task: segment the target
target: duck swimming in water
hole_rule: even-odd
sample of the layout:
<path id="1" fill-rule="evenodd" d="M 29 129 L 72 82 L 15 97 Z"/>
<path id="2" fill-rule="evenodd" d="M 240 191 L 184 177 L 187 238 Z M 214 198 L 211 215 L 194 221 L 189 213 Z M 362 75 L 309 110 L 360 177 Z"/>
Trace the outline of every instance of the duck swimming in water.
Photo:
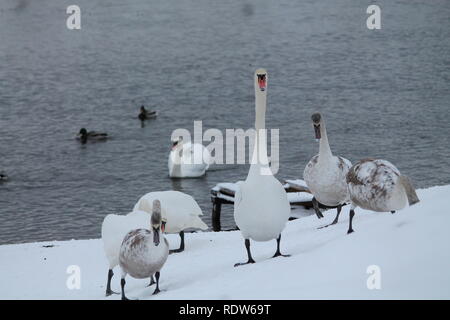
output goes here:
<path id="1" fill-rule="evenodd" d="M 81 143 L 84 144 L 89 140 L 90 141 L 103 141 L 107 139 L 109 137 L 107 133 L 103 133 L 94 131 L 90 131 L 88 132 L 85 128 L 81 128 L 78 135 L 77 134 L 77 139 L 80 140 Z"/>
<path id="2" fill-rule="evenodd" d="M 142 105 L 140 109 L 140 114 L 139 112 L 138 118 L 142 121 L 148 120 L 149 119 L 153 119 L 157 117 L 157 111 L 151 111 L 153 110 L 147 111 L 146 108 Z"/>
<path id="3" fill-rule="evenodd" d="M 4 182 L 8 181 L 9 177 L 2 171 L 0 171 L 0 182 Z"/>

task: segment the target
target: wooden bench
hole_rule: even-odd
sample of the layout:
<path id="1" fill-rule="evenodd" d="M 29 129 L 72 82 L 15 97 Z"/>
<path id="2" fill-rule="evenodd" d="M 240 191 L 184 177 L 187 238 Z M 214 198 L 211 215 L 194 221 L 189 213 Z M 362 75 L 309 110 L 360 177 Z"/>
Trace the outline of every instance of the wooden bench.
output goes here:
<path id="1" fill-rule="evenodd" d="M 211 189 L 212 213 L 212 221 L 213 231 L 221 231 L 221 212 L 222 204 L 234 204 L 234 196 L 237 189 L 236 183 L 220 183 Z M 309 209 L 313 207 L 312 200 L 313 196 L 303 180 L 297 179 L 299 180 L 286 180 L 281 182 L 288 195 L 288 199 L 292 207 L 298 207 L 300 206 Z M 290 220 L 298 218 L 295 216 L 291 216 Z"/>

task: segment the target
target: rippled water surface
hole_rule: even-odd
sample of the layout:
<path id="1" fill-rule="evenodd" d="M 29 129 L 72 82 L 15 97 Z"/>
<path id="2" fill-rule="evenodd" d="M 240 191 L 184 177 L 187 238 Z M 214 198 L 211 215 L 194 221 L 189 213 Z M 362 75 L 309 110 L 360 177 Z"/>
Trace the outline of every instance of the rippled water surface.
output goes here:
<path id="1" fill-rule="evenodd" d="M 0 3 L 0 168 L 10 176 L 10 182 L 0 184 L 0 244 L 44 240 L 99 237 L 101 222 L 106 213 L 128 213 L 139 197 L 149 191 L 172 189 L 184 191 L 194 196 L 204 210 L 206 223 L 210 223 L 210 188 L 219 182 L 231 182 L 245 178 L 249 166 L 214 166 L 204 179 L 174 180 L 168 179 L 167 162 L 171 132 L 178 127 L 193 130 L 193 120 L 203 120 L 203 128 L 250 128 L 254 120 L 253 72 L 258 67 L 265 67 L 269 73 L 267 128 L 280 128 L 280 178 L 301 178 L 305 163 L 318 151 L 309 119 L 312 112 L 318 109 L 325 115 L 332 151 L 353 161 L 369 156 L 389 159 L 419 187 L 450 183 L 450 40 L 450 1 L 376 1 L 382 7 L 382 30 L 371 31 L 366 28 L 366 7 L 374 1 L 275 1 L 139 0 L 126 2 L 117 0 L 94 1 L 76 0 L 82 11 L 82 30 L 72 32 L 66 28 L 66 7 L 74 2 L 65 0 L 17 1 L 5 0 Z M 73 139 L 81 127 L 108 132 L 112 137 L 110 141 L 82 146 Z M 160 116 L 142 128 L 136 117 L 140 103 L 160 110 Z M 229 205 L 224 211 L 222 224 L 225 228 L 235 226 Z"/>

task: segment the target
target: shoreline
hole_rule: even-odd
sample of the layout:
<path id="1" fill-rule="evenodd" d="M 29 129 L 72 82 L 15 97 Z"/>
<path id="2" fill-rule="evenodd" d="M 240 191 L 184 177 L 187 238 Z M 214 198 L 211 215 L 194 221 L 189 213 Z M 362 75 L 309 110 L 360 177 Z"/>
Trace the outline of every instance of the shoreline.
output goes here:
<path id="1" fill-rule="evenodd" d="M 161 293 L 156 296 L 151 295 L 153 288 L 146 287 L 148 279 L 134 279 L 127 276 L 127 293 L 130 298 L 151 299 L 348 299 L 450 299 L 450 235 L 447 230 L 450 220 L 450 216 L 442 209 L 450 207 L 450 185 L 417 190 L 421 202 L 412 207 L 408 207 L 393 215 L 389 213 L 372 213 L 358 208 L 354 221 L 355 234 L 347 235 L 348 213 L 345 209 L 337 225 L 320 230 L 316 228 L 331 222 L 334 217 L 334 210 L 325 211 L 325 219 L 318 220 L 315 216 L 307 216 L 287 223 L 281 244 L 282 253 L 291 253 L 292 257 L 271 259 L 276 247 L 275 241 L 263 242 L 251 242 L 256 264 L 234 268 L 233 264 L 246 259 L 242 236 L 239 231 L 207 232 L 186 233 L 186 252 L 171 255 L 161 272 Z M 108 266 L 101 239 L 50 241 L 4 245 L 0 245 L 0 299 L 119 299 L 121 295 L 104 296 Z M 371 290 L 367 288 L 368 266 L 378 265 L 381 272 L 381 290 Z M 72 266 L 79 266 L 81 289 L 69 290 L 66 284 L 71 274 L 67 269 Z M 116 266 L 112 283 L 112 290 L 120 291 L 120 269 Z M 178 246 L 179 235 L 167 235 L 171 248 Z"/>

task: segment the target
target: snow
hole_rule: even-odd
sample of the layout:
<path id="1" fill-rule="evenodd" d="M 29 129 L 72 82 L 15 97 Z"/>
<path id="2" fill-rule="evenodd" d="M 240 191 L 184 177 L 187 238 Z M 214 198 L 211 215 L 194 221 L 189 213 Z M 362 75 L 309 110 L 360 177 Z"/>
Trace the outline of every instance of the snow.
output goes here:
<path id="1" fill-rule="evenodd" d="M 290 203 L 295 202 L 311 202 L 313 197 L 313 195 L 309 193 L 305 192 L 289 192 L 288 194 L 287 192 L 287 197 Z"/>
<path id="2" fill-rule="evenodd" d="M 355 232 L 347 236 L 349 206 L 344 207 L 340 220 L 337 225 L 321 229 L 316 228 L 331 222 L 335 215 L 335 209 L 324 212 L 325 218 L 320 220 L 312 215 L 288 222 L 282 236 L 281 251 L 293 255 L 287 258 L 282 257 L 271 259 L 276 249 L 276 241 L 252 243 L 252 252 L 256 263 L 235 268 L 233 263 L 246 261 L 246 252 L 240 232 L 202 232 L 186 234 L 186 250 L 182 253 L 170 255 L 161 273 L 160 286 L 162 292 L 155 296 L 151 295 L 154 289 L 146 287 L 148 279 L 140 280 L 127 277 L 126 292 L 129 298 L 150 299 L 383 299 L 450 299 L 450 213 L 450 185 L 417 190 L 421 202 L 396 213 L 375 213 L 357 209 L 353 224 Z M 104 298 L 108 264 L 103 251 L 101 239 L 46 242 L 0 246 L 0 299 L 120 299 L 118 295 Z M 81 272 L 81 289 L 68 290 L 66 283 L 69 276 L 67 270 L 70 265 L 79 265 Z M 379 266 L 381 274 L 381 289 L 369 290 L 366 283 L 369 276 L 366 269 L 372 265 Z M 120 270 L 116 267 L 112 285 L 113 290 L 120 291 Z M 179 235 L 167 235 L 172 248 L 178 247 Z M 43 245 L 54 245 L 47 249 Z"/>
<path id="3" fill-rule="evenodd" d="M 307 188 L 306 182 L 304 180 L 300 179 L 292 179 L 294 180 L 290 179 L 292 180 L 285 180 L 287 184 L 293 185 L 294 186 L 298 186 Z"/>
<path id="4" fill-rule="evenodd" d="M 238 188 L 237 183 L 219 183 L 214 187 L 211 189 L 215 191 L 220 191 L 221 189 L 225 189 L 232 190 L 230 191 L 236 192 Z"/>
<path id="5" fill-rule="evenodd" d="M 235 192 L 238 190 L 238 183 L 219 183 L 211 189 L 215 191 L 217 198 L 223 199 L 234 203 L 234 197 L 224 194 L 219 191 L 226 189 Z M 313 196 L 311 193 L 305 192 L 288 192 L 287 195 L 290 203 L 297 202 L 309 202 L 312 200 Z M 307 188 L 305 181 L 300 179 L 294 180 L 286 180 L 286 183 L 282 186 L 286 188 L 286 187 L 290 186 L 297 187 L 303 187 Z"/>

